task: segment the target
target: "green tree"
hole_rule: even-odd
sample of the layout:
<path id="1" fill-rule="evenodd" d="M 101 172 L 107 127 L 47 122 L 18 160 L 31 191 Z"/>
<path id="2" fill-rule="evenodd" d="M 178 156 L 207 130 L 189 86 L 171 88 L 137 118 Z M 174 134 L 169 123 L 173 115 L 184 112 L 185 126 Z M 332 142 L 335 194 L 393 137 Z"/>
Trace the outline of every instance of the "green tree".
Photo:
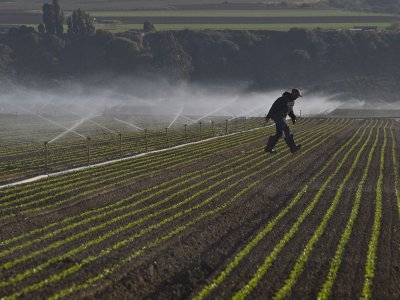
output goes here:
<path id="1" fill-rule="evenodd" d="M 63 28 L 64 20 L 64 14 L 58 2 L 58 0 L 53 0 L 52 3 L 53 4 L 45 3 L 42 8 L 43 14 L 43 22 L 47 33 L 49 34 L 53 34 L 62 35 L 64 30 Z"/>
<path id="2" fill-rule="evenodd" d="M 60 4 L 59 6 L 58 0 L 53 0 L 54 17 L 55 29 L 57 35 L 62 35 L 64 31 L 64 13 L 61 9 Z"/>
<path id="3" fill-rule="evenodd" d="M 12 61 L 11 56 L 13 51 L 12 50 L 10 47 L 4 44 L 0 44 L 0 72 L 5 72 Z"/>
<path id="4" fill-rule="evenodd" d="M 154 31 L 156 30 L 154 24 L 148 21 L 145 21 L 143 25 L 143 29 L 145 32 L 149 32 Z"/>
<path id="5" fill-rule="evenodd" d="M 43 14 L 43 22 L 47 33 L 50 34 L 54 34 L 56 31 L 55 18 L 53 5 L 51 4 L 45 3 L 42 8 Z"/>
<path id="6" fill-rule="evenodd" d="M 38 25 L 38 32 L 42 34 L 44 34 L 46 31 L 45 25 L 42 23 Z"/>
<path id="7" fill-rule="evenodd" d="M 68 17 L 67 22 L 68 28 L 68 32 L 69 34 L 78 35 L 91 35 L 95 33 L 95 29 L 93 21 L 89 14 L 84 11 L 80 9 L 78 9 L 73 11 L 72 15 Z"/>

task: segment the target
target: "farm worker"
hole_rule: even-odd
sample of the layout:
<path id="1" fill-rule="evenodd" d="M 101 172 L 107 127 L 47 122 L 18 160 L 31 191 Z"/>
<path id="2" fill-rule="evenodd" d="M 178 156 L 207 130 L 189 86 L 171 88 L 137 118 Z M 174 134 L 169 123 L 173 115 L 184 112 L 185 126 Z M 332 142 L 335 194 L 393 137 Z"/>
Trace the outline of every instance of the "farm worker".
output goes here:
<path id="1" fill-rule="evenodd" d="M 269 137 L 265 147 L 264 151 L 268 153 L 276 153 L 274 147 L 278 141 L 282 137 L 282 133 L 284 133 L 285 137 L 284 139 L 290 150 L 293 153 L 300 149 L 301 145 L 296 145 L 294 141 L 293 134 L 290 133 L 290 129 L 286 122 L 286 116 L 289 115 L 293 124 L 298 120 L 293 112 L 293 108 L 295 101 L 298 97 L 302 97 L 299 89 L 293 87 L 291 93 L 285 91 L 282 96 L 277 99 L 273 104 L 268 113 L 266 117 L 267 123 L 271 119 L 275 122 L 276 128 L 276 134 Z"/>

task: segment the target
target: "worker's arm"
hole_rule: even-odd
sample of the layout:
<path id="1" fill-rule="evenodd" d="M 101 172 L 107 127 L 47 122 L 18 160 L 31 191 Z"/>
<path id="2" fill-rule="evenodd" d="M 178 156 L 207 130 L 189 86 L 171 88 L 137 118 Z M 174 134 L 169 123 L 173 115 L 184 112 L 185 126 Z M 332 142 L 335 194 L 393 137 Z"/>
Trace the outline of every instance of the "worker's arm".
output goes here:
<path id="1" fill-rule="evenodd" d="M 293 124 L 295 124 L 297 120 L 297 118 L 293 112 L 293 110 L 292 110 L 287 114 L 289 115 L 291 119 Z"/>

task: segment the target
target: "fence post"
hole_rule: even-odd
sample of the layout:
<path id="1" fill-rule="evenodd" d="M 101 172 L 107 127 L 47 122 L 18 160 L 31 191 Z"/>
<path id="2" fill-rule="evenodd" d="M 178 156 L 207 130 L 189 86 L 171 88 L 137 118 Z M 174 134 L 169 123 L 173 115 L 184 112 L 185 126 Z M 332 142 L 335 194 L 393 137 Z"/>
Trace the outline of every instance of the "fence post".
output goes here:
<path id="1" fill-rule="evenodd" d="M 47 150 L 48 142 L 46 141 L 44 142 L 45 152 L 45 172 L 47 176 L 48 174 L 48 154 Z"/>
<path id="2" fill-rule="evenodd" d="M 184 128 L 185 138 L 185 143 L 187 143 L 187 124 L 184 124 Z"/>
<path id="3" fill-rule="evenodd" d="M 166 136 L 167 149 L 168 147 L 169 149 L 169 145 L 168 132 L 168 128 L 165 128 Z"/>
<path id="4" fill-rule="evenodd" d="M 87 165 L 90 166 L 90 158 L 91 138 L 89 137 L 87 137 Z"/>
<path id="5" fill-rule="evenodd" d="M 148 131 L 149 130 L 145 129 L 145 152 L 148 152 Z"/>
<path id="6" fill-rule="evenodd" d="M 200 120 L 199 124 L 200 136 L 200 140 L 202 140 L 202 123 Z"/>
<path id="7" fill-rule="evenodd" d="M 117 134 L 119 135 L 119 155 L 121 159 L 122 157 L 122 135 L 121 133 Z"/>

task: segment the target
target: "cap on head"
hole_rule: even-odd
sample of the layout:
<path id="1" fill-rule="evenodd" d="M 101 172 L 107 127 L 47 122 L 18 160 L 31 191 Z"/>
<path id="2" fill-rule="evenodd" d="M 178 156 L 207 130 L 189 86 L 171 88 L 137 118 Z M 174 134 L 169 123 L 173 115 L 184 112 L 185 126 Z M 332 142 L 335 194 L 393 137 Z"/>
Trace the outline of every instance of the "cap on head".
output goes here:
<path id="1" fill-rule="evenodd" d="M 293 88 L 291 93 L 293 94 L 291 95 L 298 97 L 302 97 L 300 90 L 296 88 Z"/>

